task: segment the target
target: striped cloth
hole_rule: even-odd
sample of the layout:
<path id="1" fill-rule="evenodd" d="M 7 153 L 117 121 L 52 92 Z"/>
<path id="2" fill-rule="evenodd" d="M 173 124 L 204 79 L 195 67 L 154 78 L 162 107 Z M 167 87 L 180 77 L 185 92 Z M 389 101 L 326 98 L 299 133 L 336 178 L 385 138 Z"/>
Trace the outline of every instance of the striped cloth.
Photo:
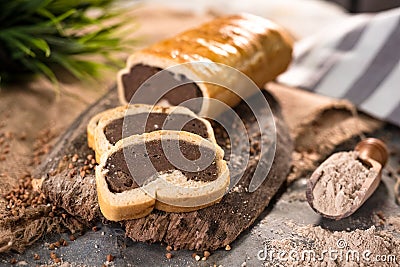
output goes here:
<path id="1" fill-rule="evenodd" d="M 331 97 L 348 99 L 361 110 L 380 119 L 385 120 L 400 126 L 400 8 L 376 14 L 369 14 L 357 15 L 345 20 L 341 25 L 335 25 L 334 29 L 329 29 L 322 33 L 301 41 L 296 45 L 294 53 L 294 60 L 289 70 L 278 78 L 279 82 L 292 86 L 298 87 Z"/>

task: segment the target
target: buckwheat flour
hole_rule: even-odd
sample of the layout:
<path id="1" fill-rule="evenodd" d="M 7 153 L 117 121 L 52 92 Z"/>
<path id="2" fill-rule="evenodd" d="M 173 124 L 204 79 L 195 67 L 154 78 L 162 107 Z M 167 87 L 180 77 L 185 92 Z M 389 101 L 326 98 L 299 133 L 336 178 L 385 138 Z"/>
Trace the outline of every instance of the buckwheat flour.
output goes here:
<path id="1" fill-rule="evenodd" d="M 361 162 L 358 158 L 358 153 L 353 151 L 351 152 L 339 152 L 334 154 L 321 164 L 316 173 L 321 176 L 314 187 L 313 194 L 314 199 L 313 202 L 314 208 L 326 215 L 335 216 L 342 214 L 350 210 L 353 205 L 359 204 L 362 200 L 365 193 L 365 188 L 361 189 L 363 184 L 367 178 L 372 178 L 376 177 L 377 173 Z"/>
<path id="2" fill-rule="evenodd" d="M 279 240 L 270 240 L 265 243 L 265 247 L 263 252 L 265 257 L 264 262 L 266 266 L 284 264 L 284 266 L 397 266 L 400 262 L 400 238 L 394 233 L 388 231 L 378 230 L 373 226 L 366 230 L 342 231 L 330 231 L 314 225 L 300 226 L 295 225 L 291 237 Z"/>

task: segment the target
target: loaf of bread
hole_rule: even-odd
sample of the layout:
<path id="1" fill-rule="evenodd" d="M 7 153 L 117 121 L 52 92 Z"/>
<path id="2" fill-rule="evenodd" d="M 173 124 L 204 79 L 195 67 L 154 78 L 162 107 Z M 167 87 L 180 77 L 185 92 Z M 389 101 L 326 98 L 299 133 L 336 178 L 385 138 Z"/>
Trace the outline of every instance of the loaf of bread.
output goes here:
<path id="1" fill-rule="evenodd" d="M 201 118 L 187 108 L 179 106 L 175 107 L 163 107 L 140 104 L 122 106 L 102 112 L 100 118 L 95 116 L 93 120 L 98 120 L 95 130 L 93 147 L 96 153 L 96 160 L 99 161 L 102 155 L 109 150 L 121 139 L 129 136 L 161 130 L 168 130 L 185 131 L 197 134 L 204 138 L 216 143 L 213 130 L 210 124 L 207 120 Z M 89 123 L 88 129 L 94 127 Z M 90 141 L 88 133 L 88 142 Z"/>
<path id="2" fill-rule="evenodd" d="M 98 200 L 102 214 L 110 221 L 119 221 L 143 217 L 150 213 L 154 208 L 169 212 L 188 212 L 209 206 L 219 201 L 225 193 L 229 185 L 229 171 L 226 163 L 223 159 L 224 152 L 218 145 L 196 134 L 180 131 L 161 130 L 128 137 L 121 140 L 101 157 L 100 163 L 96 169 L 96 180 Z M 174 155 L 182 155 L 175 159 Z"/>
<path id="3" fill-rule="evenodd" d="M 128 58 L 126 68 L 120 71 L 118 75 L 118 84 L 119 96 L 121 103 L 142 103 L 155 104 L 160 100 L 174 106 L 182 104 L 189 107 L 199 115 L 214 116 L 218 111 L 214 101 L 209 101 L 210 98 L 218 100 L 232 107 L 239 103 L 244 96 L 248 96 L 267 82 L 272 80 L 287 69 L 292 57 L 292 39 L 286 31 L 272 22 L 263 18 L 248 14 L 239 14 L 215 19 L 196 28 L 189 30 L 136 52 Z M 248 76 L 257 86 L 250 86 L 233 68 Z M 202 100 L 189 103 L 183 102 L 199 97 Z M 146 87 L 141 85 L 152 76 Z M 212 63 L 221 63 L 217 65 Z"/>

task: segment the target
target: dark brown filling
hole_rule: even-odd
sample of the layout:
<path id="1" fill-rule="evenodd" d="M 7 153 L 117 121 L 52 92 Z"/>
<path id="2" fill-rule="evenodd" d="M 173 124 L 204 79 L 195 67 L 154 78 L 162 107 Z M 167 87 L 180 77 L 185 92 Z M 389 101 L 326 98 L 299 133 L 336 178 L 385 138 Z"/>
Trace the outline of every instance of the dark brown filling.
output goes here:
<path id="1" fill-rule="evenodd" d="M 200 97 L 202 97 L 202 93 L 198 86 L 192 81 L 182 74 L 176 75 L 173 73 L 166 71 L 159 73 L 162 69 L 141 64 L 133 66 L 130 70 L 130 72 L 122 76 L 122 80 L 124 91 L 124 95 L 127 102 L 133 103 L 141 103 L 153 105 L 160 101 L 158 99 L 167 100 L 172 106 L 177 106 L 184 103 L 181 105 L 189 108 L 197 114 L 201 109 L 201 101 L 199 100 L 182 103 L 188 100 Z M 144 84 L 139 94 L 135 94 L 143 83 L 155 74 L 159 74 Z"/>
<path id="2" fill-rule="evenodd" d="M 164 153 L 163 147 L 167 151 L 175 146 L 177 141 L 173 140 L 163 140 L 162 145 L 160 140 L 154 140 L 144 144 L 137 144 L 129 146 L 113 154 L 108 158 L 105 166 L 108 171 L 105 178 L 111 192 L 117 193 L 136 188 L 145 183 L 148 179 L 153 177 L 159 172 L 169 172 L 175 170 L 180 170 L 189 180 L 209 182 L 217 179 L 217 168 L 215 160 L 215 151 L 206 147 L 199 148 L 198 145 L 182 140 L 179 141 L 179 148 L 186 161 L 178 162 L 174 161 L 175 165 L 179 165 L 181 169 L 176 167 L 169 161 Z M 188 171 L 204 165 L 200 157 L 205 160 L 214 159 L 207 167 L 200 171 L 192 172 Z M 129 155 L 126 161 L 124 155 Z M 128 167 L 128 163 L 131 167 L 132 173 Z"/>
<path id="3" fill-rule="evenodd" d="M 171 114 L 171 115 L 163 113 L 138 113 L 138 114 L 126 116 L 125 118 L 116 119 L 107 125 L 104 130 L 104 134 L 109 142 L 114 145 L 121 139 L 123 134 L 125 137 L 137 134 L 148 133 L 154 131 L 163 129 L 164 130 L 181 130 L 197 134 L 205 138 L 209 138 L 206 125 L 198 119 L 193 118 L 185 114 Z"/>

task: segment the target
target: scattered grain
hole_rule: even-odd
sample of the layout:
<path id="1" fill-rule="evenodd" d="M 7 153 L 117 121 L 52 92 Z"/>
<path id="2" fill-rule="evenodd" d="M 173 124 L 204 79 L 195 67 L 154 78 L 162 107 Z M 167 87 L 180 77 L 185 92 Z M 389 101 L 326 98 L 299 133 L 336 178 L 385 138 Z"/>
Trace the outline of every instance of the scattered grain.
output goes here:
<path id="1" fill-rule="evenodd" d="M 79 158 L 80 157 L 76 154 L 74 154 L 71 160 L 73 161 L 71 162 L 77 162 Z"/>
<path id="2" fill-rule="evenodd" d="M 170 259 L 174 256 L 170 253 L 166 253 L 166 258 L 168 259 Z"/>
<path id="3" fill-rule="evenodd" d="M 14 133 L 10 131 L 8 131 L 4 133 L 4 137 L 7 139 L 12 139 L 14 137 Z"/>
<path id="4" fill-rule="evenodd" d="M 41 157 L 49 152 L 52 146 L 50 143 L 57 135 L 56 131 L 53 130 L 55 129 L 50 128 L 39 132 L 39 133 L 34 143 L 33 148 L 34 146 L 33 153 L 34 156 L 30 165 L 39 165 L 41 162 Z"/>
<path id="5" fill-rule="evenodd" d="M 24 173 L 18 177 L 18 185 L 17 185 L 5 195 L 3 196 L 8 203 L 7 204 L 8 209 L 13 216 L 18 216 L 22 210 L 23 212 L 27 208 L 31 207 L 35 207 L 36 205 L 47 204 L 47 201 L 45 195 L 34 190 L 32 184 L 32 178 L 30 173 Z"/>
<path id="6" fill-rule="evenodd" d="M 27 133 L 23 131 L 19 136 L 19 139 L 22 141 L 26 140 L 27 136 Z"/>
<path id="7" fill-rule="evenodd" d="M 383 221 L 385 221 L 385 219 L 384 215 L 382 211 L 378 211 L 377 213 L 376 211 L 376 214 L 379 218 L 380 219 Z"/>
<path id="8" fill-rule="evenodd" d="M 114 260 L 114 256 L 110 254 L 109 253 L 106 257 L 107 262 L 112 262 Z"/>

